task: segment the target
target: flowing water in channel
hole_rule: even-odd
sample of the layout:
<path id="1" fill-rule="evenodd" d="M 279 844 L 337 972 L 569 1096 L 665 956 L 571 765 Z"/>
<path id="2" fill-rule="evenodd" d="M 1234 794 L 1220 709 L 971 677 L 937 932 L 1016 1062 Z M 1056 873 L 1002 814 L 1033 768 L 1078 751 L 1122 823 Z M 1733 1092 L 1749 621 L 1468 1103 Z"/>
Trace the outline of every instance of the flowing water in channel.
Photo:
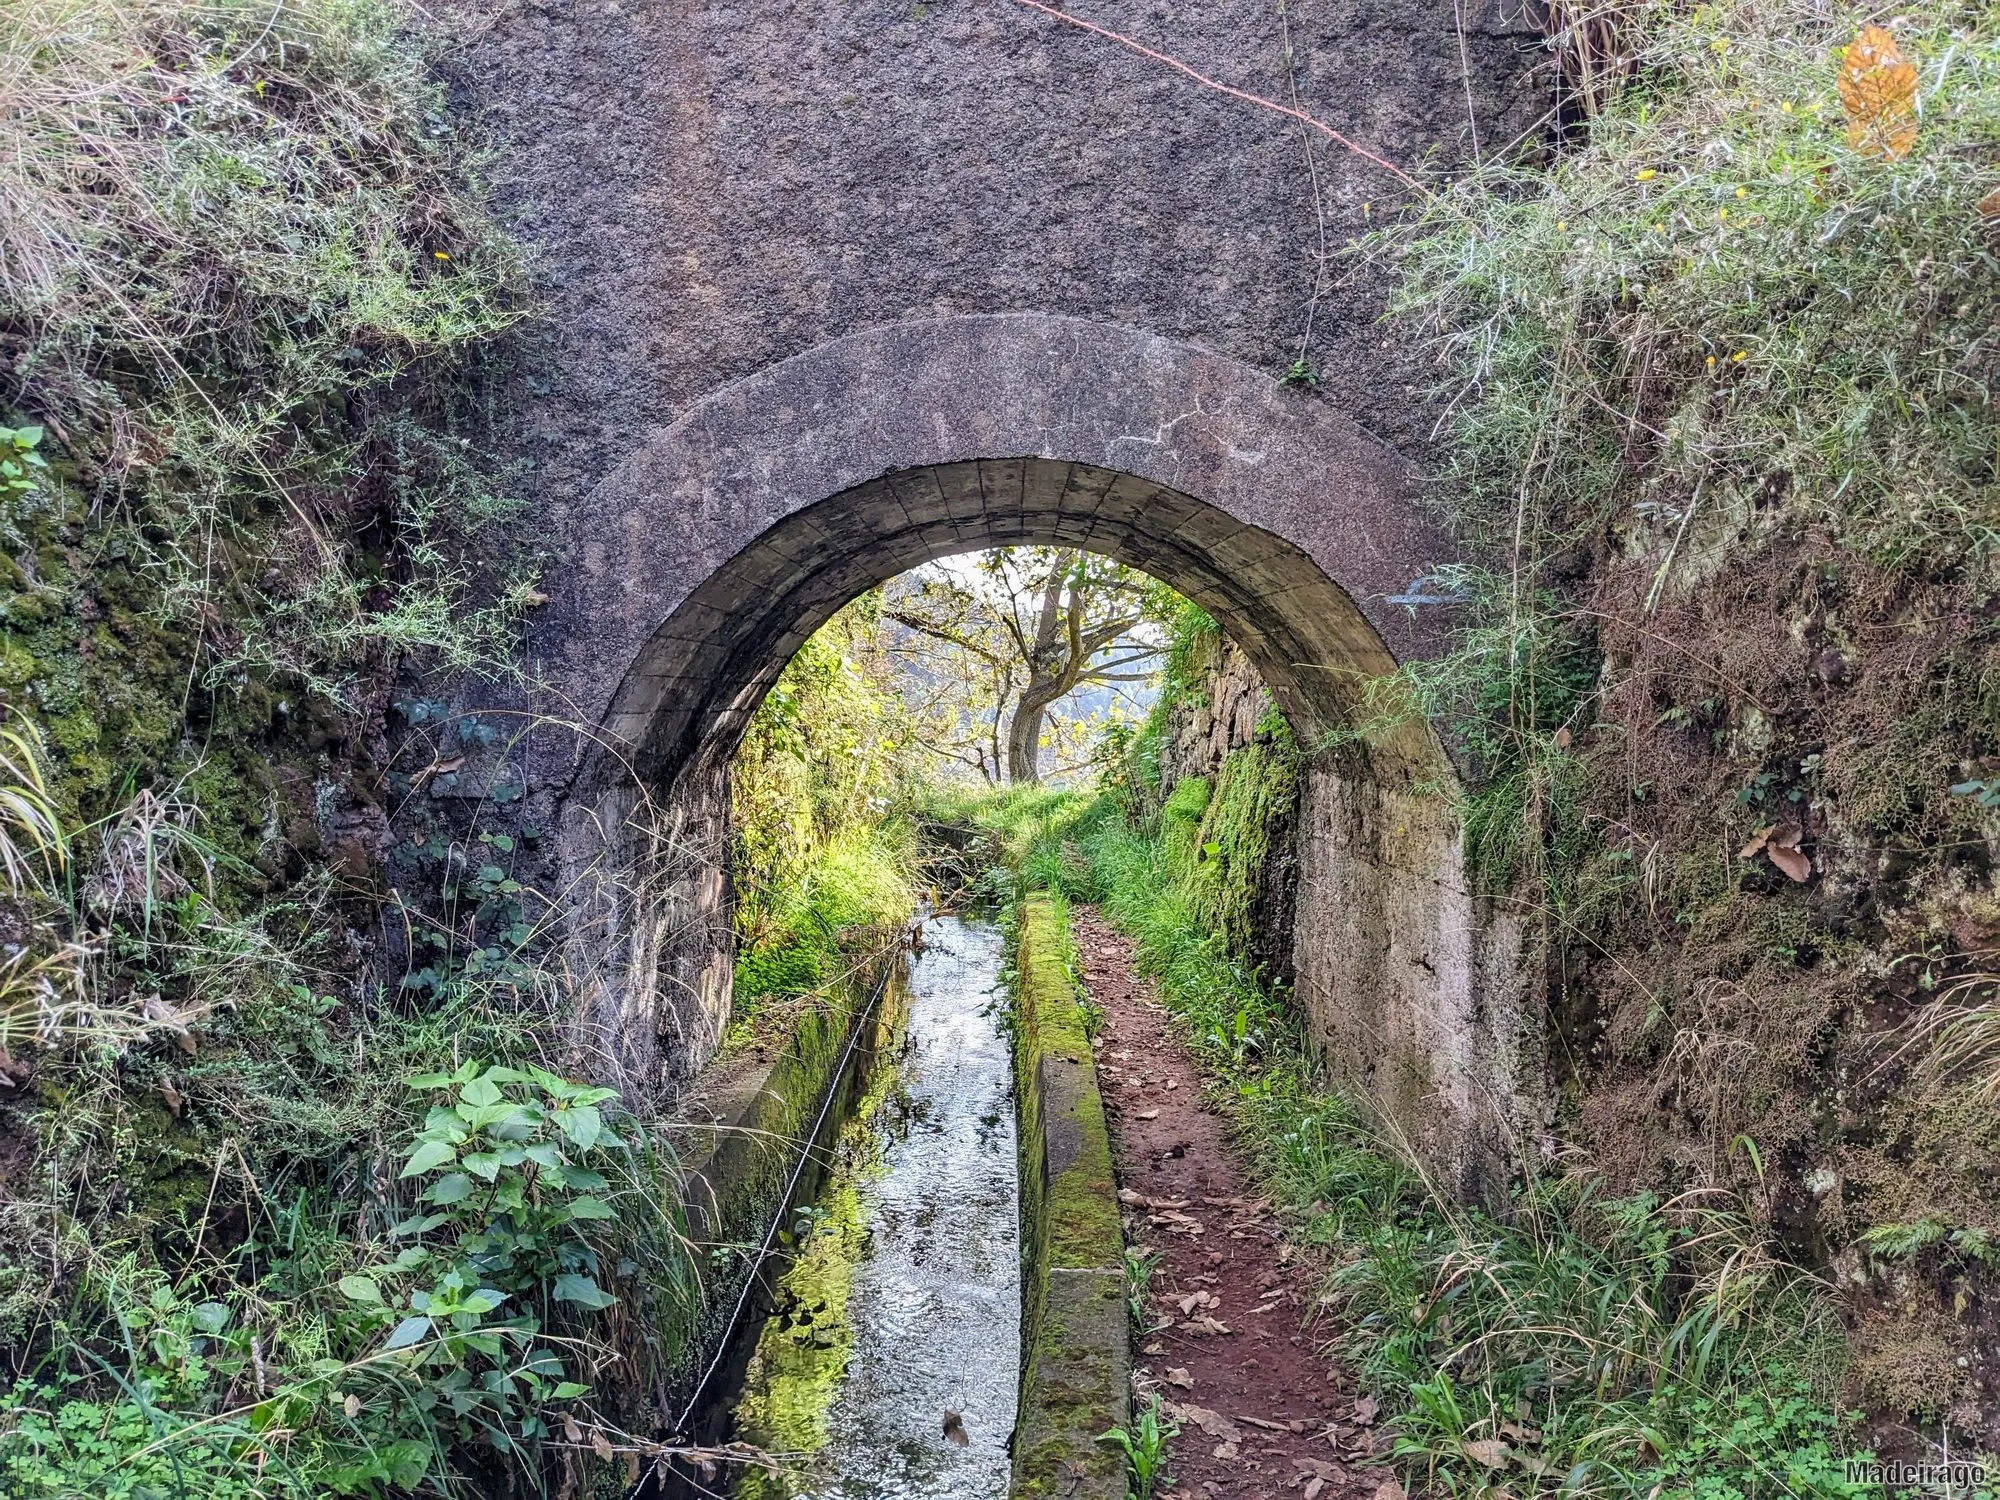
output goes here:
<path id="1" fill-rule="evenodd" d="M 990 923 L 936 916 L 924 924 L 925 948 L 910 962 L 902 994 L 885 997 L 899 1017 L 899 1040 L 882 1049 L 835 1147 L 833 1164 L 814 1202 L 797 1213 L 798 1247 L 759 1334 L 734 1411 L 734 1437 L 793 1460 L 781 1476 L 747 1471 L 733 1491 L 740 1500 L 998 1500 L 1006 1494 L 1017 1393 L 1020 1301 L 1016 1137 L 1009 1043 L 1000 1026 L 1002 940 Z M 958 1412 L 964 1444 L 946 1436 L 946 1412 Z"/>

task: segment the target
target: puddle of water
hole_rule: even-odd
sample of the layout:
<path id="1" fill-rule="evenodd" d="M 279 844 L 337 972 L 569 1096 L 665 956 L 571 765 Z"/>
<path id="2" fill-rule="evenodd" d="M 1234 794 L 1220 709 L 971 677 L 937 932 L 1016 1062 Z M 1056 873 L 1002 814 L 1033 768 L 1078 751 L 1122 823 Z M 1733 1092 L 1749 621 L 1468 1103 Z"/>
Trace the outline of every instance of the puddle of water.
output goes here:
<path id="1" fill-rule="evenodd" d="M 998 1027 L 1002 938 L 991 924 L 940 916 L 925 923 L 925 948 L 908 967 L 900 1042 L 886 1049 L 836 1147 L 825 1185 L 792 1226 L 803 1233 L 757 1340 L 734 1412 L 734 1436 L 785 1460 L 782 1474 L 745 1471 L 733 1491 L 738 1500 L 999 1500 L 1007 1493 L 1018 1382 L 1020 1304 L 1016 1135 L 1009 1043 Z M 946 1411 L 960 1413 L 964 1445 L 945 1435 Z"/>

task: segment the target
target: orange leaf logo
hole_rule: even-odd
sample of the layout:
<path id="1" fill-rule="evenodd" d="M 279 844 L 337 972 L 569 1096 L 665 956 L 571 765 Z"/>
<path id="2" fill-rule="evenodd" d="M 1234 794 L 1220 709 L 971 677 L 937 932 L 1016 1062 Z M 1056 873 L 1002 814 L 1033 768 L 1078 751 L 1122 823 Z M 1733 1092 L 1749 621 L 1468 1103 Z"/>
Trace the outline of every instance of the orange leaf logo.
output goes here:
<path id="1" fill-rule="evenodd" d="M 1847 120 L 1847 142 L 1858 152 L 1888 160 L 1902 159 L 1913 148 L 1918 134 L 1916 68 L 1904 58 L 1893 36 L 1882 26 L 1870 24 L 1861 27 L 1854 42 L 1845 49 L 1837 88 Z"/>

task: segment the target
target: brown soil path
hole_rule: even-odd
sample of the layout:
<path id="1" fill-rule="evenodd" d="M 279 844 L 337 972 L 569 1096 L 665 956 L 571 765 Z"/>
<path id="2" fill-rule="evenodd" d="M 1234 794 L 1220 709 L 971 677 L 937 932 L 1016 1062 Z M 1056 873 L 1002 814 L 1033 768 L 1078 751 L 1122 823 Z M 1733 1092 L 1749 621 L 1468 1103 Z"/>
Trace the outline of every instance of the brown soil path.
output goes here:
<path id="1" fill-rule="evenodd" d="M 1306 1500 L 1403 1500 L 1400 1485 L 1374 1457 L 1373 1402 L 1358 1402 L 1308 1324 L 1315 1279 L 1296 1266 L 1266 1205 L 1254 1195 L 1246 1162 L 1229 1138 L 1226 1121 L 1204 1103 L 1201 1070 L 1175 1035 L 1151 984 L 1136 974 L 1130 943 L 1090 908 L 1073 907 L 1072 912 L 1085 987 L 1106 1018 L 1095 1050 L 1126 1218 L 1127 1243 L 1136 1251 L 1155 1250 L 1149 1329 L 1135 1360 L 1136 1393 L 1159 1392 L 1182 1431 L 1170 1447 L 1174 1496 L 1302 1497 Z"/>

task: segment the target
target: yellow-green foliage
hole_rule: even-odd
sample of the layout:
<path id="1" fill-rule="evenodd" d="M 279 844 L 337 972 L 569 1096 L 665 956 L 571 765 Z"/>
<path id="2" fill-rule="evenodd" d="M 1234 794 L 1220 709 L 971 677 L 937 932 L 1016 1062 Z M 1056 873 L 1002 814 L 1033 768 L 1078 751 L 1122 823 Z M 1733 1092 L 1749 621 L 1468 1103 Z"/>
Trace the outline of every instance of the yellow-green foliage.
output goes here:
<path id="1" fill-rule="evenodd" d="M 905 920 L 913 908 L 915 847 L 906 716 L 888 664 L 876 650 L 874 600 L 871 595 L 844 611 L 812 637 L 787 666 L 754 717 L 732 768 L 733 860 L 739 952 L 737 971 L 738 1003 L 750 1004 L 760 995 L 808 990 L 836 977 L 848 964 L 847 955 Z"/>
<path id="2" fill-rule="evenodd" d="M 1532 918 L 1574 1112 L 1561 1123 L 1620 1188 L 1747 1190 L 1751 1212 L 1800 1261 L 1849 1267 L 1861 1383 L 1877 1393 L 1928 1387 L 1922 1413 L 1973 1410 L 1972 1353 L 1990 1341 L 1968 1316 L 1951 1348 L 1933 1304 L 1973 1307 L 1980 1245 L 1996 1231 L 1992 1145 L 1960 1121 L 1933 1049 L 1962 1016 L 1934 991 L 1981 976 L 1994 941 L 1988 819 L 1952 790 L 2000 749 L 1992 607 L 2000 576 L 2000 344 L 2000 11 L 1956 0 L 1896 14 L 1769 0 L 1687 6 L 1645 1 L 1601 18 L 1605 38 L 1637 64 L 1600 110 L 1533 162 L 1496 161 L 1436 191 L 1402 241 L 1406 327 L 1431 338 L 1454 419 L 1452 519 L 1502 565 L 1459 574 L 1470 626 L 1452 660 L 1408 675 L 1485 777 L 1466 803 L 1467 851 L 1482 883 Z M 1846 50 L 1880 19 L 1908 62 L 1909 111 L 1886 133 L 1840 94 Z M 1929 1214 L 1965 1239 L 1931 1242 L 1886 1276 L 1861 1249 L 1870 1233 Z M 1794 876 L 1756 842 L 1760 830 L 1790 830 Z M 1901 1376 L 1877 1380 L 1875 1346 L 1894 1351 Z"/>
<path id="3" fill-rule="evenodd" d="M 1229 952 L 1246 958 L 1256 949 L 1260 897 L 1267 893 L 1276 843 L 1287 835 L 1297 800 L 1299 764 L 1289 733 L 1278 720 L 1270 738 L 1234 751 L 1225 758 L 1211 791 L 1201 778 L 1190 777 L 1177 784 L 1162 811 L 1162 844 L 1172 849 L 1190 902 L 1190 915 L 1202 930 L 1218 933 Z"/>
<path id="4" fill-rule="evenodd" d="M 1991 394 L 2000 363 L 1990 336 L 1999 277 L 1990 194 L 2000 187 L 2000 20 L 1989 6 L 1953 3 L 1917 8 L 1891 23 L 1918 72 L 1920 121 L 1913 149 L 1896 159 L 1850 146 L 1837 84 L 1841 51 L 1872 12 L 1786 0 L 1729 0 L 1701 6 L 1646 3 L 1620 10 L 1620 40 L 1641 59 L 1636 77 L 1548 169 L 1495 164 L 1439 191 L 1411 244 L 1405 309 L 1448 325 L 1439 347 L 1457 402 L 1462 473 L 1495 528 L 1512 533 L 1517 502 L 1555 537 L 1598 518 L 1608 502 L 1671 532 L 1682 509 L 1703 507 L 1687 543 L 1724 531 L 1761 538 L 1775 520 L 1822 527 L 1881 562 L 1950 565 L 1995 543 L 2000 421 Z"/>

